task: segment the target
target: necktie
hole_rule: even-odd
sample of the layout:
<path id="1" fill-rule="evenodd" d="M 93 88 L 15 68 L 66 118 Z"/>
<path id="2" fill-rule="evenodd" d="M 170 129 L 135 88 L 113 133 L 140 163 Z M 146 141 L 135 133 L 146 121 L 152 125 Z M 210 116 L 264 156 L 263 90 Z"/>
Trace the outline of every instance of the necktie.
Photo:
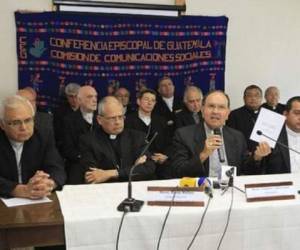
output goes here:
<path id="1" fill-rule="evenodd" d="M 200 121 L 198 113 L 193 113 L 193 118 L 195 122 L 195 124 L 198 124 Z"/>

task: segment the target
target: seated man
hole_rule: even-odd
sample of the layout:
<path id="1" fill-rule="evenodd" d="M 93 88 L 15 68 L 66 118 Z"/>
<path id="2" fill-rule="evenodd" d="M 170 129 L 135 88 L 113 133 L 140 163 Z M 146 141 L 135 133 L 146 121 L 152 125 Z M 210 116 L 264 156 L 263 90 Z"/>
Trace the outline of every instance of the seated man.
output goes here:
<path id="1" fill-rule="evenodd" d="M 130 93 L 125 87 L 121 87 L 117 89 L 114 94 L 117 99 L 122 103 L 124 111 L 124 115 L 125 113 L 126 115 L 132 113 L 134 111 L 133 108 L 130 103 Z"/>
<path id="2" fill-rule="evenodd" d="M 144 132 L 146 136 L 145 139 L 146 142 L 151 140 L 155 133 L 158 134 L 149 149 L 152 155 L 152 159 L 157 163 L 157 176 L 161 178 L 168 178 L 167 166 L 164 164 L 168 158 L 167 154 L 167 150 L 171 143 L 170 136 L 168 133 L 167 121 L 163 117 L 152 112 L 154 108 L 156 101 L 156 94 L 154 90 L 150 89 L 143 89 L 138 95 L 137 101 L 138 109 L 137 111 L 130 114 L 126 117 L 125 123 L 125 127 L 137 130 Z"/>
<path id="3" fill-rule="evenodd" d="M 84 178 L 86 183 L 101 183 L 111 181 L 127 181 L 130 170 L 133 166 L 137 166 L 133 174 L 133 180 L 137 180 L 154 179 L 155 167 L 154 162 L 145 155 L 139 157 L 145 146 L 145 134 L 139 131 L 124 129 L 124 113 L 122 104 L 113 96 L 107 96 L 100 101 L 98 107 L 98 112 L 97 121 L 100 126 L 93 131 L 81 137 L 80 143 L 80 149 L 82 158 L 81 161 L 82 165 L 86 172 Z"/>
<path id="4" fill-rule="evenodd" d="M 184 127 L 185 126 L 194 124 L 198 124 L 202 119 L 201 109 L 203 96 L 201 89 L 195 86 L 187 86 L 184 93 L 183 100 L 185 106 L 184 106 L 182 110 L 175 114 L 176 117 L 175 122 L 176 128 Z"/>
<path id="5" fill-rule="evenodd" d="M 34 109 L 29 101 L 20 96 L 13 96 L 5 99 L 1 105 L 0 114 L 0 195 L 11 197 L 21 197 L 33 199 L 38 199 L 49 195 L 53 190 L 62 186 L 65 181 L 65 175 L 63 161 L 56 150 L 53 135 L 50 130 L 34 130 Z"/>
<path id="6" fill-rule="evenodd" d="M 266 102 L 262 104 L 262 108 L 263 107 L 278 113 L 281 114 L 283 114 L 285 107 L 286 106 L 280 103 L 279 102 L 280 95 L 279 90 L 278 88 L 274 86 L 269 86 L 265 91 L 265 95 L 264 95 Z"/>
<path id="7" fill-rule="evenodd" d="M 204 121 L 198 124 L 188 126 L 178 129 L 175 133 L 173 144 L 173 153 L 171 162 L 174 172 L 174 177 L 180 178 L 186 176 L 190 177 L 205 176 L 216 177 L 220 178 L 221 168 L 221 164 L 225 165 L 236 166 L 238 174 L 242 174 L 245 166 L 251 166 L 256 164 L 261 158 L 269 153 L 269 147 L 264 143 L 259 144 L 252 158 L 248 157 L 247 148 L 245 139 L 242 133 L 234 129 L 225 126 L 225 122 L 229 114 L 229 98 L 224 92 L 216 90 L 207 94 L 203 101 L 202 113 Z M 218 154 L 217 149 L 224 151 L 224 161 L 222 164 Z M 214 133 L 216 129 L 221 131 L 221 135 Z"/>
<path id="8" fill-rule="evenodd" d="M 278 142 L 291 148 L 295 150 L 295 151 L 286 148 L 281 145 L 277 144 L 270 155 L 266 156 L 262 164 L 261 169 L 257 169 L 257 173 L 271 174 L 290 173 L 300 173 L 300 109 L 300 96 L 296 96 L 289 99 L 286 105 L 284 113 L 286 120 L 285 125 L 282 130 L 278 139 Z"/>
<path id="9" fill-rule="evenodd" d="M 62 154 L 66 161 L 67 184 L 77 184 L 81 182 L 81 178 L 82 174 L 79 162 L 81 157 L 79 149 L 79 140 L 80 136 L 92 130 L 94 130 L 97 125 L 96 119 L 97 99 L 97 93 L 95 89 L 91 86 L 86 85 L 79 88 L 78 97 L 79 108 L 74 112 L 65 117 L 64 124 L 64 133 L 62 149 Z"/>

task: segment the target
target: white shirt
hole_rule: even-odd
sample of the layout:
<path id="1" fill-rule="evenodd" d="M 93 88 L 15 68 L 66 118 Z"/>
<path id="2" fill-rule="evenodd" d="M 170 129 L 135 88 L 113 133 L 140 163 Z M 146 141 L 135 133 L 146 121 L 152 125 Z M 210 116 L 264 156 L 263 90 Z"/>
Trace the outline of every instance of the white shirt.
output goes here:
<path id="1" fill-rule="evenodd" d="M 288 146 L 294 149 L 299 152 L 300 150 L 300 133 L 297 133 L 293 131 L 286 126 L 288 141 Z M 297 153 L 293 151 L 289 150 L 290 158 L 291 173 L 300 173 L 300 155 Z"/>
<path id="2" fill-rule="evenodd" d="M 162 97 L 163 101 L 164 101 L 171 112 L 173 111 L 173 106 L 174 96 L 173 96 L 169 98 Z"/>
<path id="3" fill-rule="evenodd" d="M 22 184 L 22 176 L 21 161 L 21 157 L 23 149 L 24 142 L 18 142 L 11 140 L 10 139 L 10 143 L 15 153 L 16 162 L 17 166 L 18 179 L 18 183 Z"/>
<path id="4" fill-rule="evenodd" d="M 149 125 L 151 122 L 151 116 L 147 116 L 143 115 L 139 110 L 138 113 L 138 117 L 144 122 L 146 126 L 150 126 Z"/>
<path id="5" fill-rule="evenodd" d="M 92 124 L 93 122 L 93 112 L 89 113 L 88 113 L 81 111 L 83 118 L 87 123 Z"/>

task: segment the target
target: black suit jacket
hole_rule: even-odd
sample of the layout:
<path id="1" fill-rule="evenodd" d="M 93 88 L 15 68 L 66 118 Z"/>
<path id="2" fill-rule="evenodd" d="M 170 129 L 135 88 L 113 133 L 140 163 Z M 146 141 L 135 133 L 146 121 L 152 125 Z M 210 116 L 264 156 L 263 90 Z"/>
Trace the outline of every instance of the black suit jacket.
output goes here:
<path id="1" fill-rule="evenodd" d="M 176 129 L 186 126 L 195 124 L 195 121 L 193 117 L 193 113 L 189 111 L 185 106 L 182 110 L 175 114 L 175 125 Z M 202 121 L 202 116 L 201 112 L 198 112 L 199 120 Z"/>
<path id="2" fill-rule="evenodd" d="M 284 114 L 283 113 L 285 110 L 285 105 L 280 103 L 279 102 L 275 108 L 274 110 L 273 107 L 268 105 L 267 103 L 263 103 L 262 106 L 263 107 L 272 111 L 276 112 L 280 114 Z"/>
<path id="3" fill-rule="evenodd" d="M 288 149 L 278 144 L 277 143 L 274 149 L 273 149 L 271 154 L 265 158 L 262 162 L 263 166 L 263 173 L 267 174 L 271 174 L 290 173 L 291 171 L 290 161 L 290 157 L 289 150 Z M 285 125 L 282 130 L 278 139 L 278 143 L 279 142 L 285 145 L 289 146 L 286 128 Z M 293 148 L 292 144 L 290 148 Z"/>
<path id="4" fill-rule="evenodd" d="M 50 176 L 60 188 L 65 182 L 65 174 L 63 161 L 58 152 L 55 146 L 53 135 L 49 130 L 35 130 L 31 138 L 24 143 L 21 157 L 22 179 L 23 183 L 26 184 L 30 178 L 34 175 L 37 170 L 42 170 L 50 175 Z M 14 151 L 10 143 L 3 130 L 0 129 L 0 196 L 9 196 L 18 183 L 17 165 Z"/>
<path id="5" fill-rule="evenodd" d="M 157 114 L 163 117 L 167 120 L 167 122 L 169 129 L 171 135 L 173 135 L 175 128 L 175 114 L 179 112 L 182 108 L 182 101 L 178 98 L 174 96 L 173 107 L 173 111 L 171 112 L 167 105 L 164 101 L 161 96 L 157 96 L 157 101 L 153 111 L 154 114 Z"/>
<path id="6" fill-rule="evenodd" d="M 174 177 L 178 178 L 186 176 L 190 177 L 209 176 L 209 158 L 202 164 L 199 157 L 200 152 L 202 152 L 205 144 L 206 136 L 204 125 L 203 122 L 199 124 L 187 126 L 176 130 L 173 142 L 173 155 L 171 161 Z M 225 126 L 223 128 L 223 135 L 228 165 L 237 166 L 237 170 L 238 174 L 241 174 L 248 158 L 246 142 L 244 136 L 238 131 Z"/>
<path id="7" fill-rule="evenodd" d="M 251 140 L 250 141 L 250 136 L 256 121 L 259 112 L 256 112 L 256 113 L 252 110 L 249 109 L 245 106 L 240 107 L 240 108 L 233 110 L 230 114 L 227 122 L 226 125 L 239 131 L 242 132 L 247 141 L 248 149 L 251 153 L 255 150 L 258 143 Z"/>
<path id="8" fill-rule="evenodd" d="M 82 167 L 86 172 L 91 166 L 105 170 L 112 169 L 117 169 L 118 164 L 119 181 L 127 181 L 129 172 L 139 155 L 145 147 L 145 134 L 139 131 L 127 129 L 124 129 L 122 133 L 118 135 L 120 144 L 120 152 L 116 153 L 112 146 L 108 136 L 100 126 L 96 130 L 82 136 L 80 140 L 81 162 Z M 133 173 L 133 180 L 145 180 L 154 178 L 155 168 L 154 162 L 148 158 L 144 164 L 138 165 Z"/>
<path id="9" fill-rule="evenodd" d="M 62 154 L 65 159 L 70 163 L 78 163 L 81 157 L 79 149 L 79 137 L 84 134 L 95 129 L 98 125 L 96 119 L 96 112 L 94 115 L 93 119 L 93 123 L 92 125 L 85 121 L 80 110 L 80 109 L 70 114 L 65 118 L 64 123 L 64 133 L 62 150 Z"/>

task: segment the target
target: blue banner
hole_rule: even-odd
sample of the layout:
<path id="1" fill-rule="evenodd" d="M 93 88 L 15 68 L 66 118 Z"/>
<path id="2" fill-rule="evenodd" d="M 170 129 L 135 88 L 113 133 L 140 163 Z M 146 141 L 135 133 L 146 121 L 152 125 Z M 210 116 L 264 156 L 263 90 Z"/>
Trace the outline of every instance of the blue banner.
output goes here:
<path id="1" fill-rule="evenodd" d="M 24 13 L 16 12 L 17 46 L 19 82 L 19 89 L 31 85 L 38 93 L 38 103 L 40 107 L 50 110 L 58 104 L 66 84 L 74 82 L 84 85 L 93 85 L 102 97 L 114 88 L 121 86 L 127 87 L 133 93 L 143 85 L 155 89 L 160 78 L 168 74 L 174 81 L 177 95 L 181 95 L 185 86 L 192 84 L 199 86 L 205 93 L 211 89 L 224 89 L 226 35 L 228 19 L 223 17 L 184 16 L 176 18 L 123 15 L 103 15 L 76 13 L 47 12 L 39 13 Z"/>

